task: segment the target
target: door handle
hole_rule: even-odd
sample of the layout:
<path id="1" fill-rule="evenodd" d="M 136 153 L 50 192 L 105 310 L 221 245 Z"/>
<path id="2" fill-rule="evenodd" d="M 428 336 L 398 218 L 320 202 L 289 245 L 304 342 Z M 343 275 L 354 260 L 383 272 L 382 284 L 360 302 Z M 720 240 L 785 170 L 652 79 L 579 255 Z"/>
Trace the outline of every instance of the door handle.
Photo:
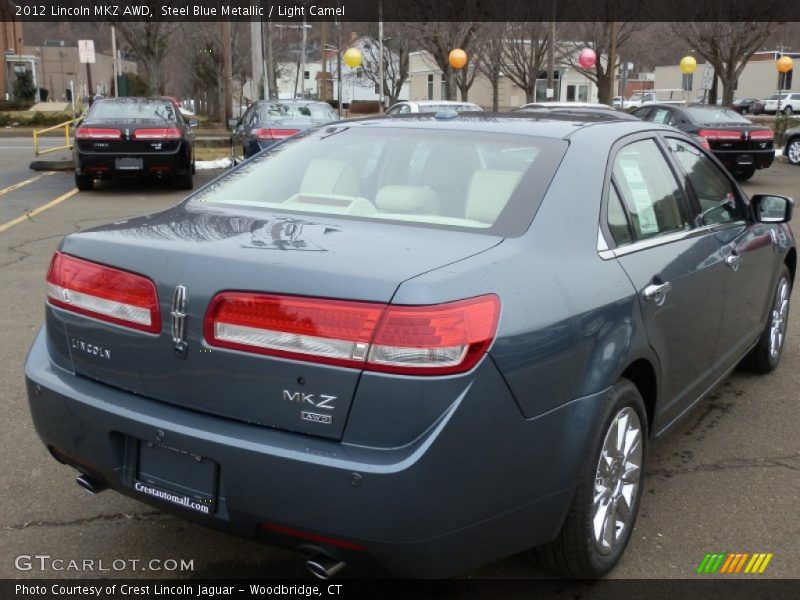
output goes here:
<path id="1" fill-rule="evenodd" d="M 645 299 L 647 300 L 659 302 L 663 301 L 664 296 L 671 288 L 671 282 L 665 282 L 660 284 L 652 284 L 645 287 L 642 293 Z"/>
<path id="2" fill-rule="evenodd" d="M 743 256 L 739 254 L 734 252 L 725 259 L 726 264 L 734 271 L 737 271 L 742 260 Z"/>

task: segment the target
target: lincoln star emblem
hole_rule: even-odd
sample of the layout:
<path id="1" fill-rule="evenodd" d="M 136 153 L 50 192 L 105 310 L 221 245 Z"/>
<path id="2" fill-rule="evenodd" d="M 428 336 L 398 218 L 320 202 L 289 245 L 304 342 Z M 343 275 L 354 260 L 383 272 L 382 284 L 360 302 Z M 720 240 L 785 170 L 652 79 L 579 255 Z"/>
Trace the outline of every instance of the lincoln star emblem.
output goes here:
<path id="1" fill-rule="evenodd" d="M 175 353 L 181 358 L 186 358 L 188 345 L 186 341 L 186 287 L 183 285 L 177 285 L 173 297 L 171 314 L 172 322 L 172 336 Z"/>

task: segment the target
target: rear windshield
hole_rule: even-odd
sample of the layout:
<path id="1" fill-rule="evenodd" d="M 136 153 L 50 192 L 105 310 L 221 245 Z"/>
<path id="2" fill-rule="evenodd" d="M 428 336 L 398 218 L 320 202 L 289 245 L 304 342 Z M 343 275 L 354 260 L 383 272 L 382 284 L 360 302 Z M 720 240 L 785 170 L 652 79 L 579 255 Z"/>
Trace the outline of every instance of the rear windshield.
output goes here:
<path id="1" fill-rule="evenodd" d="M 695 122 L 704 124 L 717 123 L 737 123 L 750 124 L 750 121 L 735 111 L 721 107 L 714 108 L 714 107 L 703 108 L 695 107 L 689 107 L 686 110 Z"/>
<path id="2" fill-rule="evenodd" d="M 412 223 L 426 226 L 463 229 L 507 237 L 519 235 L 527 229 L 567 147 L 567 141 L 535 137 L 484 132 L 335 125 L 315 129 L 277 145 L 246 162 L 193 196 L 192 204 L 226 204 L 269 209 L 273 211 L 309 213 L 378 221 Z"/>
<path id="3" fill-rule="evenodd" d="M 330 121 L 338 118 L 337 114 L 328 104 L 308 104 L 304 105 L 296 104 L 287 104 L 284 105 L 292 119 L 305 119 L 319 121 Z"/>
<path id="4" fill-rule="evenodd" d="M 173 122 L 176 121 L 176 109 L 170 102 L 159 100 L 138 100 L 136 101 L 99 101 L 94 104 L 87 116 L 92 119 L 159 119 Z"/>

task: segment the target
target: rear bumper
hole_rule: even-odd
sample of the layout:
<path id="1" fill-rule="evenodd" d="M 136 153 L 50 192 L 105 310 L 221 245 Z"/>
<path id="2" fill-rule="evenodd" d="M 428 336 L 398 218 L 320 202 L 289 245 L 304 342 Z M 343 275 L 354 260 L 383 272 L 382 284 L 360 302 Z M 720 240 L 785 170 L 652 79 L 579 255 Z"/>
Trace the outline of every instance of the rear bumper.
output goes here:
<path id="1" fill-rule="evenodd" d="M 491 360 L 487 358 L 476 368 L 474 381 L 426 433 L 406 447 L 377 449 L 274 430 L 202 414 L 130 394 L 75 375 L 51 363 L 43 330 L 31 349 L 25 369 L 30 408 L 36 430 L 49 449 L 71 465 L 126 495 L 194 521 L 243 536 L 306 552 L 318 551 L 349 562 L 376 562 L 395 574 L 430 577 L 449 576 L 551 540 L 557 533 L 569 506 L 588 431 L 605 393 L 578 399 L 534 419 L 524 419 Z M 219 464 L 218 497 L 215 514 L 205 515 L 143 495 L 134 489 L 135 455 L 130 449 L 141 441 L 156 441 L 206 457 Z M 262 522 L 307 533 L 305 539 L 264 529 Z M 329 543 L 323 538 L 333 538 L 345 543 Z"/>
<path id="2" fill-rule="evenodd" d="M 775 157 L 774 147 L 768 150 L 712 150 L 713 153 L 727 169 L 752 167 L 758 169 L 769 168 L 774 161 Z M 741 162 L 748 157 L 752 157 L 752 162 Z"/>
<path id="3" fill-rule="evenodd" d="M 191 170 L 191 154 L 184 144 L 181 144 L 176 151 L 159 153 L 108 153 L 84 152 L 76 148 L 74 154 L 75 170 L 77 174 L 86 175 L 102 178 L 119 175 L 124 176 L 175 175 L 187 175 Z M 140 159 L 142 163 L 142 169 L 130 170 L 117 170 L 115 161 L 120 158 Z"/>

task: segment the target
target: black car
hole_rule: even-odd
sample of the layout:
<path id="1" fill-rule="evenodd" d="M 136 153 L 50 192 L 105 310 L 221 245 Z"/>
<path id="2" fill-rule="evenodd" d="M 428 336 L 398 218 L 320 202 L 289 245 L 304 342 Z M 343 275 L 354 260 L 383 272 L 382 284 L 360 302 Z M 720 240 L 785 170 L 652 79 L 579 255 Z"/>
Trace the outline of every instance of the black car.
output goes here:
<path id="1" fill-rule="evenodd" d="M 626 112 L 620 111 L 611 107 L 589 106 L 582 106 L 570 107 L 566 106 L 550 107 L 543 105 L 535 105 L 531 105 L 522 107 L 513 111 L 543 115 L 549 114 L 558 115 L 570 115 L 577 119 L 598 117 L 623 120 L 637 120 L 637 118 Z"/>
<path id="2" fill-rule="evenodd" d="M 770 167 L 775 157 L 773 132 L 769 127 L 755 125 L 737 112 L 731 109 L 717 106 L 652 104 L 636 109 L 632 114 L 643 120 L 675 127 L 701 139 L 704 146 L 714 154 L 736 179 L 743 181 L 752 177 L 756 170 Z"/>
<path id="3" fill-rule="evenodd" d="M 751 112 L 753 105 L 760 102 L 760 100 L 755 98 L 743 98 L 732 101 L 734 102 L 731 105 L 731 109 L 741 114 L 747 114 Z"/>
<path id="4" fill-rule="evenodd" d="M 328 103 L 315 101 L 258 101 L 251 105 L 239 120 L 229 122 L 233 129 L 231 137 L 231 156 L 233 164 L 240 162 L 284 139 L 318 125 L 338 120 L 338 114 Z"/>
<path id="5" fill-rule="evenodd" d="M 92 189 L 96 179 L 105 179 L 115 176 L 150 176 L 160 180 L 170 180 L 180 189 L 192 189 L 195 170 L 192 127 L 198 123 L 194 120 L 185 121 L 170 100 L 162 98 L 121 98 L 96 101 L 89 110 L 84 120 L 75 133 L 75 143 L 73 152 L 75 165 L 75 185 L 80 190 L 87 191 Z"/>

